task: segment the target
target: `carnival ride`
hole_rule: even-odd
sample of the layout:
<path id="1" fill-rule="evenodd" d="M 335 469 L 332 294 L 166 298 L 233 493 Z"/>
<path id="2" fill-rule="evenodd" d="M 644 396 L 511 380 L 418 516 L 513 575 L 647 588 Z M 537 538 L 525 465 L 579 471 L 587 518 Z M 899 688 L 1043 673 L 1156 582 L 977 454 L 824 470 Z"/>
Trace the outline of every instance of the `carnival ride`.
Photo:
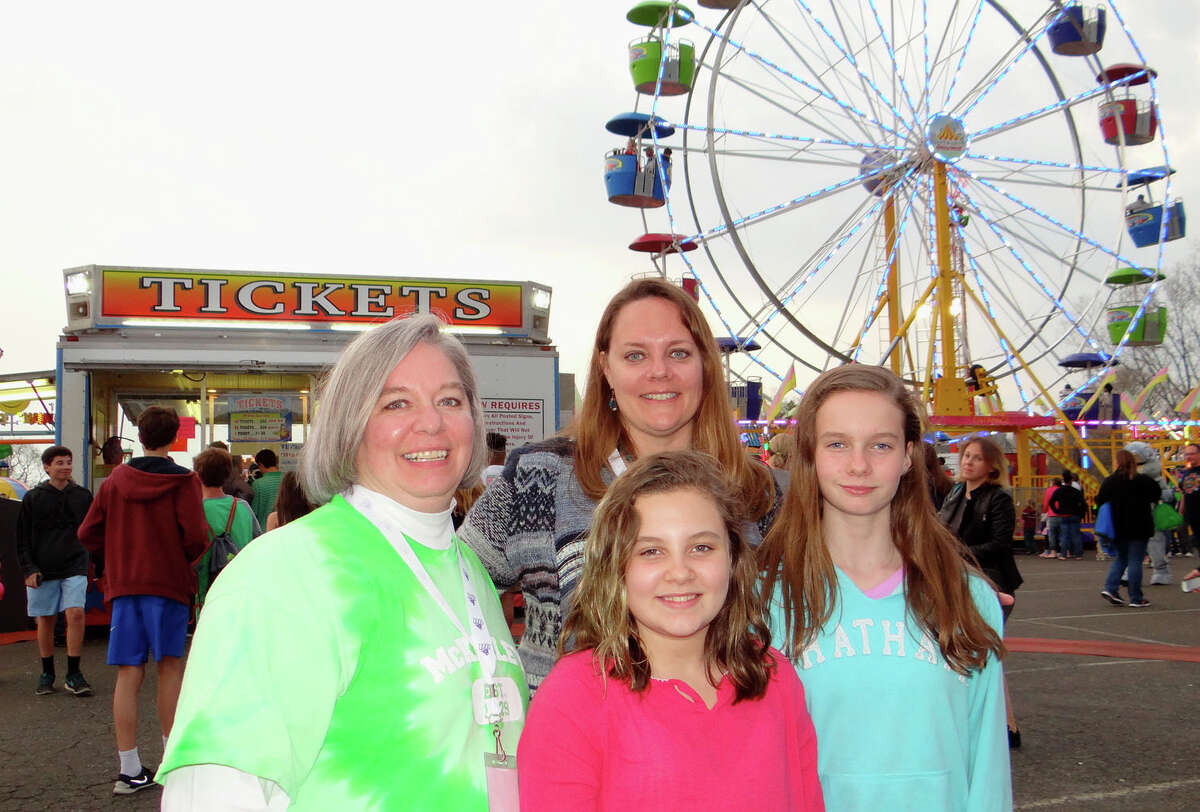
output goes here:
<path id="1" fill-rule="evenodd" d="M 995 0 L 883 2 L 876 0 L 700 0 L 701 14 L 674 0 L 650 0 L 633 6 L 626 19 L 649 30 L 628 48 L 636 110 L 609 119 L 606 129 L 627 140 L 606 157 L 605 178 L 610 202 L 640 209 L 644 234 L 629 247 L 649 252 L 659 274 L 678 276 L 708 304 L 739 350 L 758 343 L 761 351 L 740 353 L 736 377 L 783 380 L 792 364 L 814 371 L 849 361 L 888 365 L 929 403 L 931 428 L 957 433 L 980 429 L 1014 433 L 1020 479 L 1029 477 L 1030 442 L 1088 480 L 1108 472 L 1062 407 L 1105 375 L 1128 348 L 1161 341 L 1168 314 L 1156 300 L 1166 242 L 1185 235 L 1184 204 L 1172 195 L 1170 164 L 1153 71 L 1114 3 L 1021 2 L 1011 12 Z M 1081 352 L 1106 360 L 1081 367 L 1085 378 L 1057 397 L 1061 360 Z M 1146 199 L 1152 184 L 1162 182 L 1162 200 Z"/>

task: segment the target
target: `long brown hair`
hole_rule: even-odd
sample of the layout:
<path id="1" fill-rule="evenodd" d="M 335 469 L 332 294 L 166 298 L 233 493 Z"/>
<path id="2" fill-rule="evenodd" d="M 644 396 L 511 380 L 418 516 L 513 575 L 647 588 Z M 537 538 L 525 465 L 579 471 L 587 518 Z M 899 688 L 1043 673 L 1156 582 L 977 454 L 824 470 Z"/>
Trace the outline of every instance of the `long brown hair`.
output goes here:
<path id="1" fill-rule="evenodd" d="M 652 672 L 628 607 L 624 577 L 641 527 L 635 503 L 643 495 L 691 490 L 713 500 L 728 533 L 732 566 L 726 602 L 706 630 L 704 653 L 710 679 L 724 670 L 735 687 L 735 701 L 761 697 L 766 690 L 773 663 L 766 653 L 771 641 L 755 586 L 758 570 L 754 552 L 741 534 L 742 516 L 739 499 L 716 459 L 698 451 L 675 451 L 651 455 L 636 462 L 614 482 L 596 509 L 587 542 L 583 572 L 562 629 L 559 651 L 592 649 L 594 661 L 611 677 L 627 682 L 633 691 L 645 690 Z"/>
<path id="2" fill-rule="evenodd" d="M 946 472 L 933 445 L 927 442 L 922 442 L 926 477 L 931 496 L 935 495 L 940 503 L 953 487 L 953 481 Z"/>
<path id="3" fill-rule="evenodd" d="M 700 405 L 694 418 L 692 448 L 706 452 L 716 458 L 734 482 L 740 498 L 747 507 L 747 519 L 758 520 L 767 513 L 773 501 L 773 480 L 767 468 L 752 461 L 741 446 L 725 385 L 720 356 L 714 337 L 696 302 L 678 286 L 658 277 L 631 281 L 609 301 L 600 319 L 589 366 L 587 386 L 580 411 L 568 433 L 576 439 L 574 470 L 582 491 L 593 499 L 600 499 L 606 491 L 601 475 L 611 453 L 620 444 L 629 445 L 618 414 L 609 408 L 608 403 L 613 393 L 603 374 L 604 355 L 609 349 L 615 321 L 622 308 L 633 302 L 650 297 L 661 298 L 675 305 L 700 354 L 703 373 Z"/>
<path id="4" fill-rule="evenodd" d="M 913 396 L 895 375 L 881 367 L 852 364 L 826 371 L 813 382 L 801 401 L 796 418 L 797 453 L 792 458 L 791 483 L 779 516 L 759 549 L 763 594 L 770 598 L 779 584 L 786 620 L 786 641 L 795 653 L 814 640 L 823 626 L 831 619 L 838 600 L 837 578 L 832 559 L 822 535 L 823 504 L 815 467 L 815 419 L 820 408 L 832 394 L 849 391 L 881 392 L 902 412 L 905 442 L 910 444 L 910 469 L 902 476 L 890 510 L 891 535 L 904 564 L 906 606 L 923 629 L 936 639 L 948 665 L 961 674 L 983 667 L 990 651 L 1001 658 L 1006 651 L 1000 638 L 979 613 L 971 594 L 969 576 L 979 571 L 963 559 L 963 546 L 938 520 L 928 493 L 922 447 L 922 414 Z"/>
<path id="5" fill-rule="evenodd" d="M 1126 449 L 1122 448 L 1116 452 L 1115 463 L 1116 473 L 1119 473 L 1128 479 L 1133 479 L 1137 474 L 1138 463 L 1136 457 Z"/>
<path id="6" fill-rule="evenodd" d="M 313 507 L 306 497 L 301 480 L 298 474 L 292 471 L 287 471 L 281 478 L 274 510 L 280 527 L 303 516 L 312 511 Z"/>

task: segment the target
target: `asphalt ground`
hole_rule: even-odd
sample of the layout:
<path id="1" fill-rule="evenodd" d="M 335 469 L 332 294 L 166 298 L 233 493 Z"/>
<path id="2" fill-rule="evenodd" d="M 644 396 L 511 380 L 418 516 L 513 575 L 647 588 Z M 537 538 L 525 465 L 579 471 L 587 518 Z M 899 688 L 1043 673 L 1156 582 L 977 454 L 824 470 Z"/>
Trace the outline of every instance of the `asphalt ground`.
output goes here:
<path id="1" fill-rule="evenodd" d="M 1088 551 L 1083 560 L 1061 561 L 1018 556 L 1025 580 L 1007 630 L 1008 637 L 1143 645 L 1147 649 L 1138 657 L 1081 656 L 1057 653 L 1011 653 L 1006 668 L 1024 744 L 1011 754 L 1016 809 L 1181 811 L 1200 809 L 1200 745 L 1195 707 L 1200 686 L 1200 663 L 1155 659 L 1166 653 L 1200 654 L 1200 593 L 1184 594 L 1177 584 L 1144 589 L 1153 606 L 1145 610 L 1110 606 L 1098 596 L 1108 566 Z M 66 651 L 55 649 L 60 691 L 45 697 L 32 694 L 40 668 L 32 641 L 0 646 L 0 810 L 90 810 L 158 808 L 160 790 L 156 788 L 117 798 L 110 793 L 118 769 L 111 723 L 111 693 L 116 670 L 103 665 L 106 643 L 102 630 L 86 641 L 82 666 L 97 695 L 80 699 L 60 690 Z M 157 765 L 162 753 L 154 707 L 155 679 L 150 667 L 142 692 L 138 742 L 144 762 Z M 1175 581 L 1198 563 L 1195 557 L 1170 562 Z"/>

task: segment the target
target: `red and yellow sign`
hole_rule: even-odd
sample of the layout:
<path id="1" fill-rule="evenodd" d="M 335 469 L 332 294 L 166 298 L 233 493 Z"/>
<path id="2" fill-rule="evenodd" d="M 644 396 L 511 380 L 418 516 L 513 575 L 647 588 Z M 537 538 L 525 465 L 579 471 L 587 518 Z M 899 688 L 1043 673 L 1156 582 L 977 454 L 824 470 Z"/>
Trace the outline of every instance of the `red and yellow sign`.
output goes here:
<path id="1" fill-rule="evenodd" d="M 434 312 L 454 325 L 521 328 L 523 321 L 521 284 L 473 281 L 347 277 L 327 277 L 176 271 L 102 269 L 101 318 L 176 318 L 218 320 L 251 320 L 297 322 L 373 323 L 416 312 Z"/>

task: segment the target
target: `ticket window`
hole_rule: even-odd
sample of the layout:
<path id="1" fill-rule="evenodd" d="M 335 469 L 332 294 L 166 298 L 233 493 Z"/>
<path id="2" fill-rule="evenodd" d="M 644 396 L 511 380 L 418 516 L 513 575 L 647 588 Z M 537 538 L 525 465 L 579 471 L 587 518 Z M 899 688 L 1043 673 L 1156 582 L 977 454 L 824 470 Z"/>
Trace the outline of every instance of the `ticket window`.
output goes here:
<path id="1" fill-rule="evenodd" d="M 275 451 L 280 460 L 281 471 L 294 470 L 298 467 L 300 451 L 309 434 L 310 403 L 309 390 L 263 392 L 231 389 L 209 388 L 206 393 L 205 412 L 208 442 L 219 440 L 229 445 L 231 453 L 249 458 L 265 447 Z"/>
<path id="2" fill-rule="evenodd" d="M 100 445 L 99 458 L 93 465 L 92 488 L 96 489 L 116 466 L 142 454 L 143 450 L 138 438 L 137 421 L 144 410 L 152 405 L 174 409 L 180 420 L 180 427 L 175 442 L 169 450 L 169 457 L 180 466 L 191 469 L 193 459 L 206 445 L 202 423 L 201 398 L 167 393 L 142 392 L 138 393 L 116 393 L 112 400 L 113 410 L 111 418 L 100 425 L 105 427 L 105 436 Z"/>
<path id="3" fill-rule="evenodd" d="M 175 462 L 188 469 L 192 468 L 194 458 L 214 441 L 224 441 L 232 453 L 248 459 L 264 447 L 274 450 L 279 458 L 282 471 L 298 468 L 299 455 L 310 429 L 310 398 L 308 389 L 269 391 L 209 388 L 197 394 L 172 392 L 112 392 L 111 396 L 96 399 L 93 417 L 97 430 L 102 430 L 103 438 L 95 440 L 100 449 L 93 468 L 93 487 L 97 487 L 115 466 L 143 453 L 138 439 L 137 419 L 151 405 L 174 409 L 180 420 L 180 430 L 168 456 Z"/>

